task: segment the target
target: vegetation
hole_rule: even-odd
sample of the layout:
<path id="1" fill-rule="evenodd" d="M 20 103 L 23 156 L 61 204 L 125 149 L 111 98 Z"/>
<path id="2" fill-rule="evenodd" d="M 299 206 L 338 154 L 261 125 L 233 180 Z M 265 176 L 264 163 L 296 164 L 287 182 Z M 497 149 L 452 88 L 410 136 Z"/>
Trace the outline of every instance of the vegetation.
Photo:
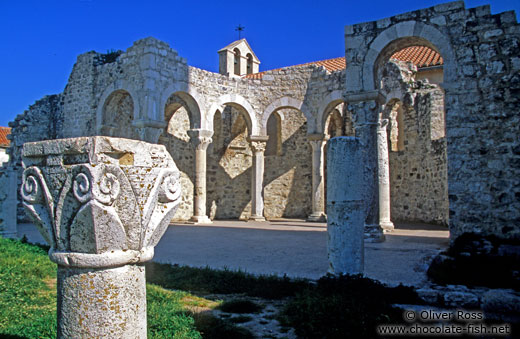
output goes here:
<path id="1" fill-rule="evenodd" d="M 407 303 L 416 304 L 420 302 L 413 289 L 404 287 L 388 288 L 377 282 L 360 276 L 324 277 L 316 283 L 305 280 L 293 281 L 286 277 L 263 276 L 258 277 L 242 272 L 222 271 L 181 267 L 149 262 L 147 266 L 148 338 L 253 338 L 253 334 L 246 329 L 232 324 L 252 321 L 255 313 L 262 311 L 262 306 L 249 300 L 246 296 L 280 299 L 287 297 L 285 307 L 278 317 L 287 332 L 289 327 L 294 327 L 297 335 L 304 338 L 376 337 L 375 326 L 384 323 L 403 323 L 401 311 L 392 307 L 393 303 Z M 45 248 L 16 241 L 0 238 L 0 338 L 56 338 L 56 267 L 48 258 Z M 232 294 L 226 302 L 208 300 L 202 296 L 215 293 Z M 216 318 L 211 311 L 218 307 L 228 317 Z M 199 297 L 191 293 L 202 293 Z"/>
<path id="2" fill-rule="evenodd" d="M 267 276 L 257 276 L 240 271 L 220 270 L 216 270 L 208 268 L 194 268 L 188 267 L 150 262 L 146 264 L 146 278 L 149 283 L 153 283 L 169 289 L 177 289 L 191 292 L 192 293 L 205 295 L 210 294 L 244 294 L 248 296 L 270 299 L 281 299 L 294 296 L 300 291 L 302 291 L 312 285 L 310 281 L 303 279 L 291 279 L 287 277 Z"/>
<path id="3" fill-rule="evenodd" d="M 392 303 L 420 303 L 420 300 L 412 288 L 400 286 L 395 288 L 388 288 L 373 280 L 359 276 L 342 276 L 338 278 L 327 276 L 320 279 L 317 284 L 300 293 L 287 304 L 280 316 L 280 320 L 283 325 L 294 327 L 297 335 L 302 338 L 368 338 L 377 337 L 376 329 L 377 325 L 388 323 L 403 323 L 402 310 L 392 307 Z"/>
<path id="4" fill-rule="evenodd" d="M 0 338 L 56 338 L 56 265 L 49 260 L 45 246 L 37 246 L 0 237 L 0 303 Z M 212 301 L 194 296 L 182 291 L 171 291 L 152 284 L 147 284 L 148 338 L 251 338 L 251 333 L 203 312 L 219 306 L 219 302 Z"/>
<path id="5" fill-rule="evenodd" d="M 96 63 L 97 65 L 101 65 L 115 62 L 117 59 L 123 52 L 119 50 L 118 51 L 114 50 L 108 50 L 106 53 L 102 54 L 98 54 L 96 57 Z"/>

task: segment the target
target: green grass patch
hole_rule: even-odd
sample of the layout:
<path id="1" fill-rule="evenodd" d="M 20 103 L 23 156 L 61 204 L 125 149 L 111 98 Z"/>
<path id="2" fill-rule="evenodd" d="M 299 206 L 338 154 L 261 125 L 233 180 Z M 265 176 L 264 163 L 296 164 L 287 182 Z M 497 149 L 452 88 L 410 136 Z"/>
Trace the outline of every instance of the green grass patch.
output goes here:
<path id="1" fill-rule="evenodd" d="M 0 335 L 27 338 L 55 338 L 56 334 L 56 265 L 49 260 L 47 254 L 42 248 L 8 239 L 0 238 L 0 289 Z"/>
<path id="2" fill-rule="evenodd" d="M 49 260 L 45 247 L 25 243 L 0 237 L 0 306 L 0 338 L 56 338 L 56 265 Z M 214 318 L 209 311 L 220 303 L 198 297 L 182 291 L 173 291 L 151 284 L 147 284 L 148 338 L 180 338 L 184 339 L 199 338 L 251 338 L 252 334 L 227 322 Z"/>
<path id="3" fill-rule="evenodd" d="M 309 287 L 311 284 L 308 280 L 302 279 L 291 279 L 287 277 L 269 276 L 264 275 L 258 276 L 240 271 L 222 270 L 216 270 L 208 268 L 192 268 L 190 267 L 150 262 L 146 264 L 146 277 L 148 282 L 156 284 L 169 289 L 178 289 L 204 295 L 209 294 L 244 294 L 249 296 L 258 297 L 269 299 L 280 299 L 293 296 Z"/>

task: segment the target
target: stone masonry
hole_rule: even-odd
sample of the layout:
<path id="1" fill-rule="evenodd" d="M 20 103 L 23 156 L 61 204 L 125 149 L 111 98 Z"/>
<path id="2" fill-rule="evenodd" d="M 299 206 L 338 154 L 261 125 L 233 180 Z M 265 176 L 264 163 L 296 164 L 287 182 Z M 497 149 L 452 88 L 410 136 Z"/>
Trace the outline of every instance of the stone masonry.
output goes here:
<path id="1" fill-rule="evenodd" d="M 346 69 L 332 72 L 314 65 L 300 65 L 264 72 L 259 79 L 219 74 L 192 67 L 164 42 L 151 38 L 139 40 L 126 50 L 107 54 L 89 52 L 79 56 L 63 93 L 41 99 L 10 124 L 12 130 L 9 166 L 15 169 L 21 179 L 21 147 L 25 142 L 70 137 L 102 135 L 136 139 L 165 145 L 179 167 L 183 192 L 182 203 L 173 219 L 207 223 L 214 218 L 252 219 L 292 217 L 322 220 L 326 215 L 326 143 L 331 136 L 356 135 L 369 149 L 365 167 L 374 174 L 368 185 L 370 206 L 365 223 L 375 237 L 380 237 L 383 229 L 391 229 L 387 220 L 428 222 L 449 225 L 453 239 L 467 231 L 507 238 L 520 237 L 520 153 L 519 148 L 520 28 L 512 11 L 491 16 L 489 5 L 467 9 L 461 0 L 380 20 L 345 27 Z M 389 60 L 394 53 L 408 46 L 426 46 L 440 53 L 444 61 L 442 83 L 438 85 L 419 78 L 413 65 Z M 381 151 L 383 119 L 386 123 L 388 160 Z"/>

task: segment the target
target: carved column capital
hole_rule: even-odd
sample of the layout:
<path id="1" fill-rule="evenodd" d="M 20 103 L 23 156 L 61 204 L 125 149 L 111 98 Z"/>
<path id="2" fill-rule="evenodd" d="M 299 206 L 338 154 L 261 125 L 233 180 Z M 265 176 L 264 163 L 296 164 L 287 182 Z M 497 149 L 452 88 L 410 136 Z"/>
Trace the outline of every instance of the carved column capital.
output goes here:
<path id="1" fill-rule="evenodd" d="M 50 259 L 62 266 L 85 267 L 113 267 L 150 260 L 153 256 L 153 249 L 163 234 L 180 201 L 179 172 L 164 146 L 132 140 L 106 137 L 85 137 L 45 141 L 25 144 L 23 150 L 24 173 L 21 195 L 25 209 L 32 218 L 51 247 Z"/>
<path id="2" fill-rule="evenodd" d="M 267 141 L 269 137 L 267 136 L 250 136 L 248 139 L 249 142 L 253 153 L 262 153 L 266 150 Z"/>
<path id="3" fill-rule="evenodd" d="M 188 130 L 188 135 L 190 136 L 190 140 L 191 142 L 194 146 L 196 150 L 199 150 L 206 151 L 208 147 L 212 142 L 212 139 L 213 131 L 198 129 Z"/>

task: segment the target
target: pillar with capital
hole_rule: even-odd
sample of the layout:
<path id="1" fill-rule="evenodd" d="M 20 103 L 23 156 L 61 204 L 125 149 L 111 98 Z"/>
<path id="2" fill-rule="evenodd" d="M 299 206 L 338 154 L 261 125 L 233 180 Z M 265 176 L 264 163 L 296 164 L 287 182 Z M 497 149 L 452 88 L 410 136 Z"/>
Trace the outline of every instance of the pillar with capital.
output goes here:
<path id="1" fill-rule="evenodd" d="M 251 215 L 248 220 L 261 221 L 265 221 L 263 214 L 264 205 L 263 200 L 263 186 L 264 164 L 264 152 L 267 144 L 268 136 L 259 136 L 250 136 L 248 140 L 249 140 L 253 154 L 253 156 L 251 186 L 251 194 L 252 198 L 251 209 Z"/>
<path id="2" fill-rule="evenodd" d="M 391 219 L 390 192 L 389 161 L 387 131 L 388 120 L 383 118 L 378 126 L 377 133 L 378 165 L 379 198 L 379 221 L 381 228 L 385 231 L 390 231 L 394 229 L 394 225 Z"/>
<path id="3" fill-rule="evenodd" d="M 195 174 L 194 197 L 194 214 L 191 219 L 194 223 L 211 223 L 211 222 L 206 213 L 206 174 L 207 170 L 206 165 L 206 159 L 207 157 L 206 152 L 209 145 L 211 145 L 213 132 L 208 130 L 196 129 L 188 131 L 191 141 L 195 147 Z"/>
<path id="4" fill-rule="evenodd" d="M 43 141 L 24 144 L 22 153 L 24 166 L 23 181 L 20 193 L 24 207 L 44 238 L 50 246 L 49 257 L 57 266 L 57 338 L 147 338 L 145 262 L 153 258 L 155 247 L 166 230 L 181 201 L 181 188 L 178 169 L 164 146 L 133 140 L 97 136 Z"/>
<path id="5" fill-rule="evenodd" d="M 321 134 L 310 134 L 307 136 L 312 148 L 312 212 L 308 217 L 307 221 L 320 222 L 326 222 L 325 205 L 324 160 L 324 147 L 328 139 L 327 135 Z"/>
<path id="6" fill-rule="evenodd" d="M 347 95 L 347 100 L 349 103 L 349 110 L 352 112 L 356 137 L 359 137 L 364 150 L 364 172 L 366 187 L 365 193 L 366 209 L 367 216 L 365 222 L 365 240 L 372 242 L 380 242 L 385 240 L 383 229 L 380 224 L 379 215 L 379 192 L 377 134 L 379 124 L 379 113 L 381 110 L 381 103 L 384 102 L 384 97 L 377 91 L 373 91 Z"/>

